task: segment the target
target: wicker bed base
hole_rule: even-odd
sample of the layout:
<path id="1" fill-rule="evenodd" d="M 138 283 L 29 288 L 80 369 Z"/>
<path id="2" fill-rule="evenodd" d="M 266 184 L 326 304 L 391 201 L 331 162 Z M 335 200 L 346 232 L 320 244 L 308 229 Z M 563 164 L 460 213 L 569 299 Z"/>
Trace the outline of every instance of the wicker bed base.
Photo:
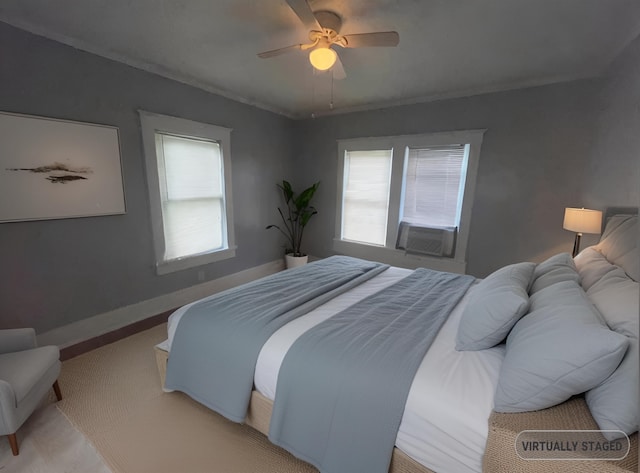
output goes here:
<path id="1" fill-rule="evenodd" d="M 638 432 L 630 436 L 631 446 L 629 453 L 623 460 L 617 461 L 596 460 L 592 461 L 575 461 L 523 460 L 517 455 L 514 447 L 517 435 L 524 430 L 597 430 L 598 426 L 593 418 L 587 405 L 582 397 L 576 397 L 556 406 L 539 411 L 510 414 L 493 412 L 489 419 L 489 433 L 483 463 L 483 472 L 538 473 L 560 472 L 565 473 L 625 473 L 638 471 Z"/>
<path id="2" fill-rule="evenodd" d="M 540 411 L 512 414 L 492 413 L 489 419 L 489 433 L 483 463 L 483 472 L 489 473 L 626 473 L 638 471 L 638 433 L 631 435 L 631 449 L 627 457 L 619 461 L 563 461 L 523 460 L 517 455 L 514 447 L 517 435 L 524 430 L 544 429 L 549 430 L 589 430 L 598 428 L 583 398 L 575 398 L 557 406 Z M 247 417 L 245 423 L 263 434 L 268 435 L 270 419 L 273 405 L 272 401 L 256 391 L 253 391 Z M 395 447 L 389 473 L 434 473 Z M 162 385 L 164 385 L 168 353 L 155 347 L 155 354 Z"/>

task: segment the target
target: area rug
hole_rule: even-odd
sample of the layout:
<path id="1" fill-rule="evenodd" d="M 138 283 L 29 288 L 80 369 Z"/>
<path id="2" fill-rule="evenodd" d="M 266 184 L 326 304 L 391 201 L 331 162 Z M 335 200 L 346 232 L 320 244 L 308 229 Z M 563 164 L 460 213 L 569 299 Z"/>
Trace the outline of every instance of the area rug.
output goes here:
<path id="1" fill-rule="evenodd" d="M 55 402 L 55 396 L 51 393 L 20 428 L 17 433 L 20 452 L 18 456 L 13 456 L 8 441 L 4 438 L 0 439 L 0 473 L 111 473 L 94 448 L 80 432 L 76 430 L 56 407 Z"/>
<path id="2" fill-rule="evenodd" d="M 77 429 L 84 434 L 97 450 L 114 473 L 204 473 L 208 472 L 241 473 L 317 473 L 316 469 L 269 442 L 265 436 L 246 426 L 233 423 L 204 407 L 181 393 L 166 393 L 162 391 L 154 357 L 153 346 L 166 338 L 166 323 L 109 345 L 105 346 L 64 362 L 59 382 L 63 392 L 63 400 L 58 403 L 58 407 Z"/>

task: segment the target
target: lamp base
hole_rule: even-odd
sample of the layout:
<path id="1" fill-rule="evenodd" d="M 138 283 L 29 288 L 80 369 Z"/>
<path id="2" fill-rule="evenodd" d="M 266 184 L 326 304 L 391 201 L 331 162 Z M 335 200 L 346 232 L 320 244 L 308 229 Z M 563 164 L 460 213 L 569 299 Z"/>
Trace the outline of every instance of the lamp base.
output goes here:
<path id="1" fill-rule="evenodd" d="M 580 249 L 580 243 L 582 235 L 582 233 L 576 233 L 574 244 L 573 248 L 572 257 L 574 257 L 579 253 Z"/>

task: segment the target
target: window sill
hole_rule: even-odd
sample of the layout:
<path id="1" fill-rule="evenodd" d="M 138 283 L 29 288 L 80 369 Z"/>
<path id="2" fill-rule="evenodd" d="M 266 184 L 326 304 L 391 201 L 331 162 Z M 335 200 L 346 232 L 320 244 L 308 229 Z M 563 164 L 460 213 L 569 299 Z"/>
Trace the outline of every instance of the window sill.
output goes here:
<path id="1" fill-rule="evenodd" d="M 158 262 L 156 265 L 156 271 L 158 275 L 162 275 L 195 267 L 235 257 L 236 253 L 236 247 L 226 249 L 217 251 L 164 262 Z"/>
<path id="2" fill-rule="evenodd" d="M 453 258 L 449 258 L 408 254 L 401 250 L 384 247 L 346 241 L 338 239 L 333 239 L 333 250 L 341 254 L 369 260 L 377 261 L 403 268 L 414 269 L 420 267 L 426 267 L 434 270 L 465 274 L 466 268 L 466 261 Z"/>

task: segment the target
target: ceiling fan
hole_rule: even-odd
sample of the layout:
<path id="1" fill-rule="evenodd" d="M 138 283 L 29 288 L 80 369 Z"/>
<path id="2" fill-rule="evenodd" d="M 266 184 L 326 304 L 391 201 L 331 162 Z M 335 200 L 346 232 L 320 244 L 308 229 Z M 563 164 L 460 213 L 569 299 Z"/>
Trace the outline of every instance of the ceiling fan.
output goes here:
<path id="1" fill-rule="evenodd" d="M 339 34 L 342 23 L 341 17 L 332 11 L 313 11 L 306 0 L 286 0 L 291 8 L 310 31 L 309 36 L 310 43 L 293 45 L 260 53 L 257 57 L 264 58 L 269 58 L 294 51 L 302 50 L 303 51 L 310 50 L 309 59 L 314 68 L 321 70 L 327 70 L 333 68 L 334 78 L 339 79 L 345 78 L 346 74 L 339 57 L 333 47 L 334 45 L 344 48 L 377 47 L 396 47 L 399 42 L 399 34 L 394 31 L 341 35 Z"/>

